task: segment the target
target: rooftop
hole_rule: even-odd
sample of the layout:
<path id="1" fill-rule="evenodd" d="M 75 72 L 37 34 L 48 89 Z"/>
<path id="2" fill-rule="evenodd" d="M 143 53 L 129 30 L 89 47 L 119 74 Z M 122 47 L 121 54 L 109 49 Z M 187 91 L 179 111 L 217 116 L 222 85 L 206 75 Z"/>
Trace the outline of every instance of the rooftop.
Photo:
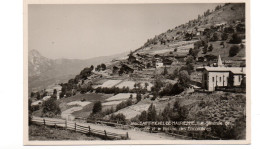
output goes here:
<path id="1" fill-rule="evenodd" d="M 232 72 L 234 74 L 246 74 L 246 68 L 244 67 L 212 67 L 206 66 L 204 67 L 198 67 L 197 70 L 199 70 L 206 69 L 204 70 L 211 72 L 209 71 L 219 72 L 217 71 L 222 72 Z"/>

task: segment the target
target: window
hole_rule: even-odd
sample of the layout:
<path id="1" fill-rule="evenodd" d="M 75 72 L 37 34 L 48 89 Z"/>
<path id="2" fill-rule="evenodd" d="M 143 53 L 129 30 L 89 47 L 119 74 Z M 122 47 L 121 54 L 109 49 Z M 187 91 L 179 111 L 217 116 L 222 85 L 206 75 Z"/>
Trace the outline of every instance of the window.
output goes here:
<path id="1" fill-rule="evenodd" d="M 214 82 L 214 77 L 212 77 L 212 82 Z"/>
<path id="2" fill-rule="evenodd" d="M 221 82 L 221 77 L 219 77 L 219 81 Z"/>

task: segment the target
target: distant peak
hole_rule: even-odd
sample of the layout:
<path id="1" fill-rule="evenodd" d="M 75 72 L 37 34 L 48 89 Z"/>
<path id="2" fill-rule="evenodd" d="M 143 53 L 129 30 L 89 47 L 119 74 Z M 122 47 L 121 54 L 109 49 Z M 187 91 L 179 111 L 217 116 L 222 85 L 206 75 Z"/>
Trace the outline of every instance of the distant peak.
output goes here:
<path id="1" fill-rule="evenodd" d="M 35 56 L 38 57 L 42 57 L 42 56 L 38 50 L 34 49 L 30 50 L 29 49 L 29 54 L 30 56 L 34 56 L 35 58 Z"/>

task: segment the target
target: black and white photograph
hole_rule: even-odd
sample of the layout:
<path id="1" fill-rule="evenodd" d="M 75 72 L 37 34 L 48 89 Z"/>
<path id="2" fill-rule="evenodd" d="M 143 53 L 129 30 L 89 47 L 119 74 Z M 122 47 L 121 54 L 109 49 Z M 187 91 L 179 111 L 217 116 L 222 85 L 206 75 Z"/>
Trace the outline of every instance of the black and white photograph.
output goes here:
<path id="1" fill-rule="evenodd" d="M 106 144 L 228 144 L 250 144 L 250 138 L 250 77 L 250 63 L 249 34 L 248 1 L 231 2 L 227 1 L 201 2 L 196 1 L 192 2 L 171 1 L 167 3 L 41 3 L 25 3 L 25 18 L 24 81 L 24 145 L 71 145 Z"/>

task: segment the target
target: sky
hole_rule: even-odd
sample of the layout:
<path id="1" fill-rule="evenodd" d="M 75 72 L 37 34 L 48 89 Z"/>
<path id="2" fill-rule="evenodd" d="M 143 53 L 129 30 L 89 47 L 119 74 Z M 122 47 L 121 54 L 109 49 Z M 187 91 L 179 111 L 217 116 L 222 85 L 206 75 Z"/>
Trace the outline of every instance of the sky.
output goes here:
<path id="1" fill-rule="evenodd" d="M 188 22 L 189 20 L 197 18 L 198 14 L 201 14 L 208 9 L 214 9 L 217 4 L 211 3 L 207 4 L 83 4 L 78 5 L 66 4 L 30 4 L 28 11 L 28 50 L 34 49 L 39 51 L 43 56 L 54 59 L 60 58 L 81 59 L 86 59 L 95 57 L 111 55 L 126 52 L 132 50 L 132 51 L 142 46 L 148 39 L 184 23 Z"/>

